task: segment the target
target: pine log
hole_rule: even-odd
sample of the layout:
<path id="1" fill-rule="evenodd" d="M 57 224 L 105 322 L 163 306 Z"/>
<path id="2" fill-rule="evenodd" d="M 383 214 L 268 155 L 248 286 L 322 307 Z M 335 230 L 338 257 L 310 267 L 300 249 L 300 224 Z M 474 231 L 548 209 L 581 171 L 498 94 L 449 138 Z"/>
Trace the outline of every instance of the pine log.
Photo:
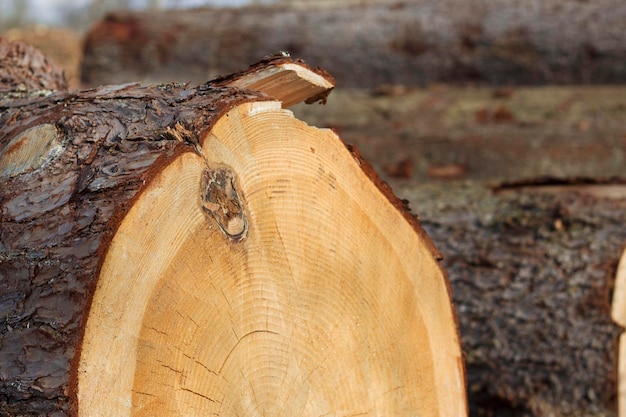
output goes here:
<path id="1" fill-rule="evenodd" d="M 0 93 L 3 99 L 17 98 L 28 93 L 41 95 L 54 91 L 67 89 L 67 84 L 62 69 L 46 57 L 42 52 L 23 43 L 17 42 L 8 42 L 0 36 L 0 55 L 3 64 L 0 68 Z"/>
<path id="2" fill-rule="evenodd" d="M 73 92 L 9 87 L 0 96 L 0 318 L 0 415 L 97 416 L 252 415 L 299 416 L 335 415 L 458 416 L 467 414 L 463 368 L 455 315 L 438 253 L 415 219 L 355 150 L 348 149 L 332 131 L 310 127 L 282 108 L 283 103 L 263 92 L 231 87 L 223 79 L 193 87 L 177 84 L 150 86 L 126 84 Z M 34 52 L 22 49 L 24 74 L 30 72 Z M 281 67 L 286 57 L 262 65 Z M 267 85 L 272 86 L 277 68 L 273 67 Z M 258 87 L 258 66 L 252 69 Z M 292 90 L 283 96 L 294 99 Z"/>
<path id="3" fill-rule="evenodd" d="M 622 22 L 626 20 L 626 4 L 620 0 L 574 1 L 558 0 L 493 0 L 395 1 L 355 1 L 307 2 L 288 4 L 227 8 L 112 13 L 92 27 L 85 40 L 82 80 L 87 86 L 139 80 L 203 82 L 219 74 L 230 73 L 265 55 L 283 50 L 323 66 L 336 77 L 340 87 L 372 87 L 382 84 L 422 85 L 445 82 L 462 82 L 490 84 L 520 84 L 625 83 L 626 30 Z"/>
<path id="4" fill-rule="evenodd" d="M 1 33 L 1 35 L 11 41 L 18 41 L 36 48 L 45 54 L 46 57 L 63 67 L 64 77 L 67 81 L 69 88 L 78 88 L 80 85 L 80 69 L 82 57 L 82 33 L 65 27 L 55 26 L 47 26 L 40 24 L 33 24 L 12 28 Z"/>
<path id="5" fill-rule="evenodd" d="M 623 330 L 623 323 L 615 324 L 611 317 L 611 297 L 619 259 L 626 246 L 626 180 L 599 182 L 575 180 L 569 182 L 546 178 L 541 181 L 512 183 L 494 188 L 485 183 L 469 182 L 438 184 L 408 184 L 396 190 L 420 215 L 421 223 L 444 255 L 444 265 L 448 271 L 458 312 L 466 362 L 471 416 L 554 416 L 558 417 L 591 416 L 616 417 L 618 339 Z"/>

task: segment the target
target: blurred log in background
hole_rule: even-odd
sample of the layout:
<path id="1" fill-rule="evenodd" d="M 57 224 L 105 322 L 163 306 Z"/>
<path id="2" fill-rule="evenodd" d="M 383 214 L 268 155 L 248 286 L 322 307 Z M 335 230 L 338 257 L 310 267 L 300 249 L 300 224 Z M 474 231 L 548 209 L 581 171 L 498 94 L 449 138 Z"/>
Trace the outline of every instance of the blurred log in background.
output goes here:
<path id="1" fill-rule="evenodd" d="M 524 84 L 617 83 L 626 81 L 626 27 L 620 23 L 626 20 L 626 5 L 616 0 L 601 0 L 590 2 L 554 0 L 532 0 L 521 3 L 508 0 L 445 1 L 416 0 L 404 2 L 297 2 L 243 8 L 182 10 L 163 13 L 157 11 L 112 13 L 92 27 L 86 38 L 82 77 L 87 85 L 145 79 L 155 81 L 188 80 L 198 83 L 219 74 L 231 72 L 242 66 L 259 59 L 259 55 L 284 50 L 323 67 L 333 74 L 340 87 L 370 87 L 382 84 L 425 85 L 436 82 L 496 84 Z"/>

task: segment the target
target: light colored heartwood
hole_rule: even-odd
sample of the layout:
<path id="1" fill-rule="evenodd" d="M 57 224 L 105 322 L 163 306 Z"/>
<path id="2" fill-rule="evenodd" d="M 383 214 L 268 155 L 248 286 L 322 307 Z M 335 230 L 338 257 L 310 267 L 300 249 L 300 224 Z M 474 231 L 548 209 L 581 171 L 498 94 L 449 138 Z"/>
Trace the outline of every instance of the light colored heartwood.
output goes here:
<path id="1" fill-rule="evenodd" d="M 315 129 L 293 118 L 278 102 L 241 104 L 222 117 L 202 142 L 202 154 L 183 153 L 151 181 L 121 223 L 106 254 L 87 325 L 78 374 L 79 416 L 348 416 L 463 416 L 466 410 L 460 347 L 449 295 L 442 272 L 421 238 L 364 173 L 332 131 Z M 207 164 L 209 169 L 226 168 L 237 175 L 235 183 L 247 221 L 247 234 L 239 241 L 228 237 L 203 207 L 200 184 Z"/>

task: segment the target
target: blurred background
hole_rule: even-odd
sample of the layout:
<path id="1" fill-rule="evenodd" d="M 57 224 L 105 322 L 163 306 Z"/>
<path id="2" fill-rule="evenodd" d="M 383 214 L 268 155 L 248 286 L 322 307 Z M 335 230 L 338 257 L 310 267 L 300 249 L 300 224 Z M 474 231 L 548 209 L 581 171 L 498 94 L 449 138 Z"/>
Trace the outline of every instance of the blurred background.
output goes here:
<path id="1" fill-rule="evenodd" d="M 69 27 L 76 30 L 85 30 L 97 19 L 103 16 L 106 12 L 120 9 L 141 10 L 150 8 L 161 9 L 186 8 L 205 6 L 240 6 L 251 3 L 268 3 L 274 1 L 286 1 L 284 0 L 141 0 L 77 0 L 69 2 L 62 0 L 3 0 L 0 4 L 0 30 L 5 30 L 32 24 L 38 24 Z"/>
<path id="2" fill-rule="evenodd" d="M 66 68 L 66 74 L 72 86 L 79 86 L 79 76 L 82 51 L 82 38 L 92 24 L 109 12 L 117 10 L 157 10 L 209 6 L 222 7 L 220 6 L 237 7 L 252 3 L 263 3 L 263 0 L 77 0 L 68 2 L 63 0 L 1 0 L 0 5 L 0 34 L 10 39 L 19 39 L 38 47 L 54 58 Z M 285 0 L 264 0 L 268 2 Z"/>
<path id="3" fill-rule="evenodd" d="M 84 0 L 69 2 L 58 0 L 3 0 L 0 4 L 0 34 L 35 45 L 63 67 L 72 88 L 138 81 L 146 83 L 173 82 L 203 83 L 219 75 L 243 69 L 266 55 L 284 51 L 330 72 L 338 83 L 326 106 L 296 106 L 295 113 L 311 124 L 335 129 L 346 142 L 356 144 L 384 178 L 398 189 L 408 181 L 513 181 L 544 177 L 569 178 L 579 177 L 598 178 L 624 177 L 626 161 L 626 129 L 623 122 L 626 108 L 626 3 L 619 0 L 492 0 L 423 0 L 401 1 L 379 0 L 273 0 Z"/>

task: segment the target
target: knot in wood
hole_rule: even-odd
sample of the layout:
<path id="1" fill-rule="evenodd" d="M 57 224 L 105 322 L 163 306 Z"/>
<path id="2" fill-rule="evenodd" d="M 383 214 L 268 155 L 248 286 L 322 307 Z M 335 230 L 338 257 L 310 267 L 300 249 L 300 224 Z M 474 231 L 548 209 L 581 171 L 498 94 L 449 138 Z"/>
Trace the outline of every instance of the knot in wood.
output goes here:
<path id="1" fill-rule="evenodd" d="M 234 173 L 230 168 L 221 167 L 216 169 L 205 169 L 202 176 L 201 192 L 202 204 L 204 211 L 213 218 L 222 232 L 229 238 L 235 241 L 242 241 L 247 235 L 248 224 L 246 215 L 243 207 L 242 200 L 237 190 L 237 181 Z"/>

